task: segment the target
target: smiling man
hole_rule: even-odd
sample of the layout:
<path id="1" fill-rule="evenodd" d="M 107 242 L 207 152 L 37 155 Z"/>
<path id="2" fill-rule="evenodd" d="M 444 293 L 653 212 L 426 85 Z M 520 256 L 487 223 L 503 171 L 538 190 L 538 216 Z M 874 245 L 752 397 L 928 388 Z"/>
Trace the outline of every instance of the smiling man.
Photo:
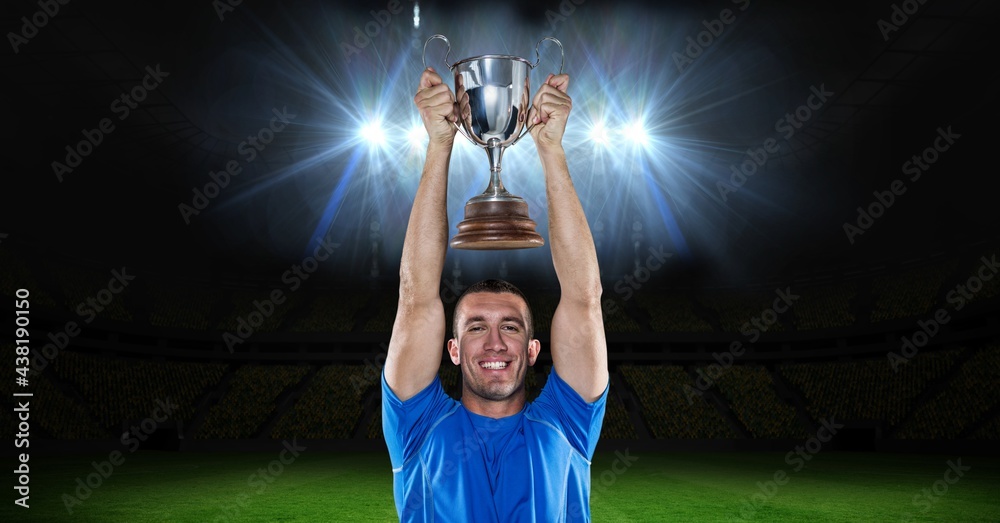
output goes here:
<path id="1" fill-rule="evenodd" d="M 451 362 L 461 367 L 463 382 L 461 402 L 445 395 L 438 374 L 446 331 L 444 307 L 439 292 L 448 239 L 446 200 L 448 169 L 459 110 L 452 92 L 433 69 L 424 70 L 414 99 L 430 138 L 425 165 L 411 212 L 402 253 L 398 308 L 383 374 L 383 429 L 393 469 L 395 507 L 401 521 L 511 522 L 590 521 L 590 463 L 602 426 L 609 381 L 606 342 L 600 304 L 602 290 L 593 238 L 571 179 L 561 141 L 572 106 L 568 75 L 549 76 L 533 100 L 531 132 L 545 173 L 551 254 L 562 293 L 550 326 L 552 370 L 537 400 L 526 403 L 525 376 L 543 348 L 533 334 L 531 309 L 516 286 L 501 280 L 485 280 L 466 289 L 455 306 L 453 337 L 446 343 Z"/>

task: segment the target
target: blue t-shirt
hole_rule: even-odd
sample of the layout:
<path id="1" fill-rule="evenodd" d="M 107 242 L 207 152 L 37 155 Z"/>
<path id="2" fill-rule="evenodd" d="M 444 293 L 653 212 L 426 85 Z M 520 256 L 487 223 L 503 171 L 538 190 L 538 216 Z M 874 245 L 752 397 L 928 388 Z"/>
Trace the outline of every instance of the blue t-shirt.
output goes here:
<path id="1" fill-rule="evenodd" d="M 538 398 L 512 416 L 494 419 L 471 413 L 444 392 L 439 378 L 408 401 L 400 401 L 382 377 L 383 430 L 392 465 L 396 509 L 401 521 L 498 523 L 590 521 L 590 464 L 602 426 L 608 387 L 594 403 L 588 403 L 560 378 L 553 369 Z"/>

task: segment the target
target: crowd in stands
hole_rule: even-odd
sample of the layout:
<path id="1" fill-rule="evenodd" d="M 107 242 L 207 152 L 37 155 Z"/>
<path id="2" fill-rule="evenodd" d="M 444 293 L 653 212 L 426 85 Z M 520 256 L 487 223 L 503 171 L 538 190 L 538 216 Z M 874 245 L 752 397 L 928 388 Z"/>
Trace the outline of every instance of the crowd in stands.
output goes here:
<path id="1" fill-rule="evenodd" d="M 625 311 L 625 303 L 617 296 L 606 293 L 602 299 L 602 306 L 604 326 L 606 331 L 627 333 L 632 332 L 639 332 L 642 330 L 639 324 Z"/>
<path id="2" fill-rule="evenodd" d="M 537 292 L 525 291 L 527 299 L 532 311 L 535 333 L 549 333 L 551 330 L 551 320 L 559 301 L 559 294 L 550 292 Z"/>
<path id="3" fill-rule="evenodd" d="M 55 311 L 59 308 L 53 298 L 38 284 L 26 262 L 19 253 L 5 246 L 0 246 L 0 296 L 9 297 L 15 297 L 18 289 L 25 289 L 29 291 L 29 304 L 34 308 L 43 308 Z"/>
<path id="4" fill-rule="evenodd" d="M 363 330 L 366 332 L 379 332 L 384 333 L 391 332 L 394 322 L 396 314 L 398 301 L 398 292 L 383 292 L 371 298 L 378 300 L 377 304 L 377 308 L 374 314 L 366 323 Z"/>
<path id="5" fill-rule="evenodd" d="M 605 416 L 603 422 L 600 439 L 633 439 L 637 438 L 636 430 L 621 399 L 613 382 L 612 381 L 606 403 Z"/>
<path id="6" fill-rule="evenodd" d="M 145 282 L 151 301 L 151 307 L 149 320 L 152 325 L 179 329 L 203 331 L 207 330 L 211 327 L 209 323 L 213 305 L 223 299 L 224 294 L 218 291 L 211 290 L 206 286 L 195 286 L 179 283 L 165 284 L 155 281 Z"/>
<path id="7" fill-rule="evenodd" d="M 697 439 L 732 438 L 736 436 L 716 408 L 701 395 L 691 392 L 696 391 L 694 379 L 679 365 L 651 365 L 647 366 L 623 365 L 618 368 L 628 385 L 632 387 L 642 406 L 642 413 L 653 437 L 661 439 Z"/>
<path id="8" fill-rule="evenodd" d="M 31 393 L 30 402 L 30 420 L 32 432 L 56 439 L 69 440 L 104 439 L 110 437 L 110 433 L 100 428 L 87 408 L 63 392 L 47 373 L 38 374 L 30 373 L 26 376 L 15 369 L 9 379 L 0 380 L 0 394 L 4 399 L 0 404 L 0 426 L 10 435 L 17 433 L 18 421 L 14 412 L 15 402 L 20 399 L 12 395 L 16 393 Z M 15 362 L 15 344 L 0 344 L 0 360 Z M 19 385 L 14 377 L 25 377 L 27 386 Z"/>
<path id="9" fill-rule="evenodd" d="M 774 291 L 749 292 L 729 289 L 709 292 L 704 292 L 697 297 L 699 301 L 718 313 L 719 323 L 724 332 L 740 333 L 755 317 L 759 322 L 765 310 L 772 310 L 776 295 Z M 788 330 L 782 323 L 789 320 L 786 314 L 778 314 L 777 319 L 773 324 L 768 325 L 767 332 L 779 332 Z M 751 324 L 750 329 L 755 328 Z"/>
<path id="10" fill-rule="evenodd" d="M 37 422 L 52 438 L 65 440 L 94 440 L 107 438 L 109 433 L 98 426 L 92 414 L 82 405 L 66 395 L 53 383 L 46 373 L 35 378 L 37 382 L 37 388 L 33 397 L 31 414 L 33 422 Z"/>
<path id="11" fill-rule="evenodd" d="M 274 427 L 270 436 L 274 439 L 302 438 L 307 439 L 351 439 L 362 414 L 362 400 L 369 387 L 376 386 L 379 382 L 366 379 L 366 366 L 334 364 L 324 366 L 318 370 L 294 405 L 293 409 L 280 418 Z M 360 380 L 369 386 L 365 387 L 355 386 Z"/>
<path id="12" fill-rule="evenodd" d="M 357 313 L 364 307 L 369 298 L 367 294 L 347 291 L 325 294 L 315 299 L 312 303 L 308 305 L 306 314 L 292 325 L 292 330 L 299 332 L 349 332 L 354 328 Z"/>
<path id="13" fill-rule="evenodd" d="M 897 425 L 912 407 L 914 401 L 930 382 L 942 376 L 949 370 L 960 353 L 959 348 L 932 352 L 920 352 L 906 363 L 898 363 L 894 370 L 891 360 L 886 357 L 860 360 L 791 364 L 779 366 L 780 373 L 804 394 L 808 411 L 815 420 L 833 417 L 839 420 L 884 420 L 891 425 Z"/>
<path id="14" fill-rule="evenodd" d="M 947 277 L 956 269 L 957 259 L 945 261 L 898 272 L 892 272 L 874 278 L 872 282 L 872 293 L 875 300 L 870 318 L 873 323 L 877 322 L 923 315 L 929 311 L 938 298 L 938 293 Z"/>
<path id="15" fill-rule="evenodd" d="M 656 332 L 713 332 L 713 328 L 707 321 L 697 315 L 690 297 L 679 293 L 667 293 L 639 292 L 636 297 L 638 305 L 643 309 L 647 311 L 650 317 L 650 328 Z"/>
<path id="16" fill-rule="evenodd" d="M 261 290 L 242 290 L 233 292 L 230 299 L 230 311 L 227 317 L 216 326 L 216 330 L 226 332 L 236 332 L 241 325 L 240 319 L 244 320 L 257 332 L 273 332 L 281 330 L 284 318 L 289 312 L 299 306 L 303 297 L 301 293 L 283 292 L 284 302 L 277 304 L 270 300 L 271 290 L 263 289 Z M 259 314 L 262 320 L 257 327 L 251 321 L 251 313 L 254 319 Z M 271 311 L 267 315 L 260 312 L 261 308 Z M 258 306 L 254 303 L 263 304 Z"/>
<path id="17" fill-rule="evenodd" d="M 754 438 L 772 439 L 791 438 L 798 439 L 807 437 L 802 423 L 797 419 L 794 407 L 780 398 L 775 390 L 772 376 L 766 368 L 760 365 L 734 365 L 724 370 L 715 381 L 716 385 L 726 398 L 733 412 Z M 708 371 L 702 367 L 703 373 Z"/>
<path id="18" fill-rule="evenodd" d="M 957 439 L 967 427 L 978 420 L 992 408 L 1000 404 L 1000 389 L 996 385 L 997 378 L 1000 374 L 1000 346 L 993 345 L 979 349 L 969 358 L 934 396 L 920 406 L 900 428 L 895 437 L 902 439 Z"/>
<path id="19" fill-rule="evenodd" d="M 255 437 L 261 426 L 274 411 L 276 399 L 288 388 L 300 382 L 309 370 L 309 366 L 273 365 L 248 364 L 241 367 L 235 372 L 226 392 L 216 405 L 210 408 L 196 436 L 203 439 L 242 439 Z"/>
<path id="20" fill-rule="evenodd" d="M 854 324 L 856 320 L 851 303 L 857 295 L 858 286 L 857 282 L 845 282 L 804 289 L 801 292 L 801 297 L 794 305 L 794 313 L 798 330 L 807 330 L 848 327 Z"/>
<path id="21" fill-rule="evenodd" d="M 161 402 L 169 401 L 179 407 L 169 415 L 169 419 L 175 421 L 188 421 L 193 417 L 196 399 L 218 384 L 226 368 L 226 364 L 197 362 L 179 362 L 99 356 L 64 350 L 51 362 L 58 377 L 74 386 L 88 403 L 92 413 L 102 428 L 118 428 L 122 422 L 132 422 L 150 417 Z"/>
<path id="22" fill-rule="evenodd" d="M 443 361 L 439 369 L 439 374 L 444 392 L 454 399 L 460 400 L 462 395 L 462 383 L 461 370 L 459 366 L 454 365 L 449 361 Z"/>
<path id="23" fill-rule="evenodd" d="M 84 310 L 91 311 L 100 319 L 127 322 L 134 321 L 131 309 L 127 302 L 132 290 L 131 285 L 123 288 L 117 293 L 112 293 L 109 287 L 109 280 L 114 278 L 112 269 L 104 271 L 76 266 L 48 262 L 45 269 L 50 271 L 63 295 L 65 308 L 75 314 L 79 314 L 78 308 L 84 303 Z M 80 316 L 89 316 L 91 312 L 86 312 Z M 115 266 L 114 270 L 121 272 L 121 268 Z M 96 305 L 91 304 L 88 300 L 92 300 Z M 110 295 L 110 302 L 106 299 Z"/>
<path id="24" fill-rule="evenodd" d="M 969 303 L 987 300 L 1000 295 L 1000 274 L 995 274 L 987 280 L 982 279 L 980 272 L 984 266 L 993 264 L 995 260 L 1000 259 L 1000 248 L 996 248 L 987 251 L 975 260 L 971 268 L 963 274 L 959 284 L 966 288 L 965 292 L 972 297 L 961 296 Z M 985 269 L 982 275 L 989 277 L 993 270 Z M 953 309 L 956 303 L 949 303 L 945 304 Z M 978 288 L 978 284 L 974 280 L 981 282 L 983 288 Z"/>
<path id="25" fill-rule="evenodd" d="M 1000 414 L 995 414 L 992 418 L 976 430 L 970 437 L 971 439 L 990 440 L 1000 440 Z"/>

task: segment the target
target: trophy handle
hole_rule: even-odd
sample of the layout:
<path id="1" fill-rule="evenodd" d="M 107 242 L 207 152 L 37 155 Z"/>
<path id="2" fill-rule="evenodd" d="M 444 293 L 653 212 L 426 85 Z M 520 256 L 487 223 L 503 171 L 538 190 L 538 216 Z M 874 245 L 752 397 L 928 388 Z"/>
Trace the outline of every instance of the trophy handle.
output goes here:
<path id="1" fill-rule="evenodd" d="M 448 45 L 448 49 L 444 58 L 444 63 L 449 70 L 453 70 L 455 64 L 448 64 L 448 58 L 450 57 L 451 45 L 447 37 L 441 34 L 435 34 L 426 40 L 423 48 L 422 59 L 425 71 L 427 69 L 426 58 L 426 50 L 427 46 L 432 40 L 439 39 L 443 40 Z M 469 136 L 457 122 L 452 122 L 459 133 L 467 139 L 474 145 L 485 148 L 485 144 L 479 144 L 470 136 Z"/>
<path id="2" fill-rule="evenodd" d="M 560 49 L 561 55 L 560 69 L 558 75 L 563 73 L 565 57 L 564 49 L 560 41 L 554 37 L 549 36 L 541 39 L 536 43 L 536 62 L 530 66 L 532 69 L 537 66 L 540 62 L 540 57 L 539 46 L 542 42 L 547 41 L 552 41 L 558 45 Z"/>
<path id="3" fill-rule="evenodd" d="M 529 65 L 533 70 L 541 61 L 539 49 L 540 44 L 545 41 L 552 41 L 559 46 L 561 54 L 561 58 L 559 72 L 558 74 L 563 74 L 565 59 L 565 54 L 564 49 L 560 41 L 554 37 L 549 36 L 541 39 L 536 43 L 536 62 Z M 530 133 L 530 130 L 535 126 L 534 122 L 525 128 L 522 132 L 515 140 L 511 142 L 509 146 L 513 146 L 515 144 L 526 135 Z"/>
<path id="4" fill-rule="evenodd" d="M 447 37 L 441 34 L 435 34 L 426 40 L 423 48 L 422 61 L 425 69 L 427 69 L 426 58 L 426 50 L 427 46 L 432 40 L 437 39 L 445 40 L 443 41 L 448 44 L 448 49 L 445 57 L 444 58 L 444 63 L 450 71 L 454 68 L 454 64 L 449 64 L 448 61 L 449 55 L 450 57 L 451 46 L 450 42 Z M 536 53 L 537 55 L 537 48 Z"/>

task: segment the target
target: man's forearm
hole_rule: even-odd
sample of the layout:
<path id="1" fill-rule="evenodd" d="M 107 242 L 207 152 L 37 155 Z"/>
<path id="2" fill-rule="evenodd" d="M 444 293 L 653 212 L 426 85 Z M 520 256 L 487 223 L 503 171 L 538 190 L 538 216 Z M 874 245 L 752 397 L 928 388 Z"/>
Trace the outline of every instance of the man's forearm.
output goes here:
<path id="1" fill-rule="evenodd" d="M 580 301 L 599 302 L 602 290 L 595 247 L 590 229 L 569 173 L 564 152 L 560 147 L 540 151 L 545 178 L 549 224 L 549 237 L 553 263 L 561 289 L 561 298 Z"/>
<path id="2" fill-rule="evenodd" d="M 440 283 L 446 255 L 448 227 L 446 202 L 447 194 L 448 168 L 452 147 L 431 143 L 429 146 L 425 163 L 410 215 L 403 247 L 400 269 L 401 292 L 400 299 L 412 300 L 412 303 L 424 303 L 433 299 L 439 299 Z"/>

